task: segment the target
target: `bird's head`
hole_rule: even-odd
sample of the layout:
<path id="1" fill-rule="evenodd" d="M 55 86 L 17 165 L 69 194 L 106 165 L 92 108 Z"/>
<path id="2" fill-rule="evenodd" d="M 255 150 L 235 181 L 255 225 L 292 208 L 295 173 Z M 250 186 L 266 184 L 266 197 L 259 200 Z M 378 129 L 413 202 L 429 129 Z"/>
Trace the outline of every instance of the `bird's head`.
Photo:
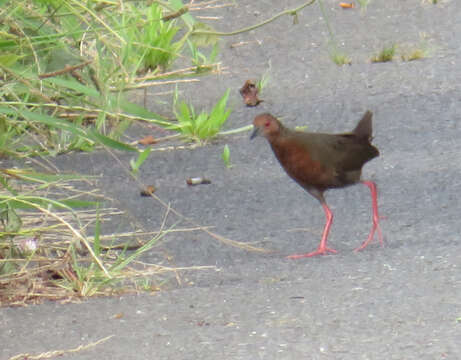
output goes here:
<path id="1" fill-rule="evenodd" d="M 253 123 L 254 127 L 253 133 L 251 134 L 250 139 L 254 139 L 258 135 L 262 136 L 270 140 L 272 138 L 276 137 L 281 133 L 282 125 L 275 117 L 268 113 L 263 114 L 257 115 L 254 119 Z"/>

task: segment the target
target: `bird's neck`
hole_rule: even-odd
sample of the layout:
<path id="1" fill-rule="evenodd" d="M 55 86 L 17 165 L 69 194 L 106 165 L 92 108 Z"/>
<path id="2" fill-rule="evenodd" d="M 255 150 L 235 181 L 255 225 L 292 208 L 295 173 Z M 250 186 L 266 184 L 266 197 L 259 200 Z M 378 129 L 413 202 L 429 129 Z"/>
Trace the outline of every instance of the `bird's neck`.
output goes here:
<path id="1" fill-rule="evenodd" d="M 271 145 L 276 146 L 282 142 L 288 137 L 290 137 L 290 136 L 293 131 L 285 127 L 281 124 L 280 124 L 279 128 L 275 131 L 271 133 L 270 133 L 266 136 Z"/>

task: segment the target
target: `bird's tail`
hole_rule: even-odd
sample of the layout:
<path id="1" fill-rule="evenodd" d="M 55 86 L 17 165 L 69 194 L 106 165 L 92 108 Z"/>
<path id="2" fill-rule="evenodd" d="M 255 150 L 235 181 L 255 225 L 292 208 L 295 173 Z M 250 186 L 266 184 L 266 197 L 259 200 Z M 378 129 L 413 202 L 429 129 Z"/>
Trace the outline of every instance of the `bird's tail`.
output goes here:
<path id="1" fill-rule="evenodd" d="M 372 112 L 368 110 L 365 113 L 353 131 L 354 134 L 359 138 L 365 140 L 370 141 L 372 137 Z"/>

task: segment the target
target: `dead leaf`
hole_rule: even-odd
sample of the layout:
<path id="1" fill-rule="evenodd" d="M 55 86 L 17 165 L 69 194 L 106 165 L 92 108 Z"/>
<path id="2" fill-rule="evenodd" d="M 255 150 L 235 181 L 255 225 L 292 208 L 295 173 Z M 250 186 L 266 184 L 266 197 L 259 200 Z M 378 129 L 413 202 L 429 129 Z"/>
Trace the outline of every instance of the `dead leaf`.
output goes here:
<path id="1" fill-rule="evenodd" d="M 152 135 L 148 135 L 137 142 L 140 144 L 143 145 L 151 145 L 156 143 L 157 141 Z"/>
<path id="2" fill-rule="evenodd" d="M 156 190 L 156 188 L 152 185 L 148 185 L 143 189 L 141 190 L 140 195 L 146 197 L 151 196 Z"/>
<path id="3" fill-rule="evenodd" d="M 353 8 L 355 7 L 354 3 L 350 3 L 342 2 L 338 5 L 345 9 L 349 8 Z"/>
<path id="4" fill-rule="evenodd" d="M 242 97 L 243 97 L 244 103 L 248 106 L 257 106 L 262 100 L 259 99 L 257 95 L 258 93 L 258 89 L 254 82 L 250 80 L 247 80 L 243 86 L 239 91 Z"/>

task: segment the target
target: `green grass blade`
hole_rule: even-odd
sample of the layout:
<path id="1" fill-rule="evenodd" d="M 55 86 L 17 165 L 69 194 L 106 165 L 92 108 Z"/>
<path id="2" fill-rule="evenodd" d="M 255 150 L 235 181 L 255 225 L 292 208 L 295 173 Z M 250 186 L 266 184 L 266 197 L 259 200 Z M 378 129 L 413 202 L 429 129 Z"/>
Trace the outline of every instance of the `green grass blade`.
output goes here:
<path id="1" fill-rule="evenodd" d="M 92 139 L 92 140 L 101 144 L 105 146 L 116 150 L 125 151 L 137 152 L 139 150 L 138 149 L 132 146 L 127 144 L 110 138 L 94 130 L 90 129 L 88 131 L 88 137 Z"/>

